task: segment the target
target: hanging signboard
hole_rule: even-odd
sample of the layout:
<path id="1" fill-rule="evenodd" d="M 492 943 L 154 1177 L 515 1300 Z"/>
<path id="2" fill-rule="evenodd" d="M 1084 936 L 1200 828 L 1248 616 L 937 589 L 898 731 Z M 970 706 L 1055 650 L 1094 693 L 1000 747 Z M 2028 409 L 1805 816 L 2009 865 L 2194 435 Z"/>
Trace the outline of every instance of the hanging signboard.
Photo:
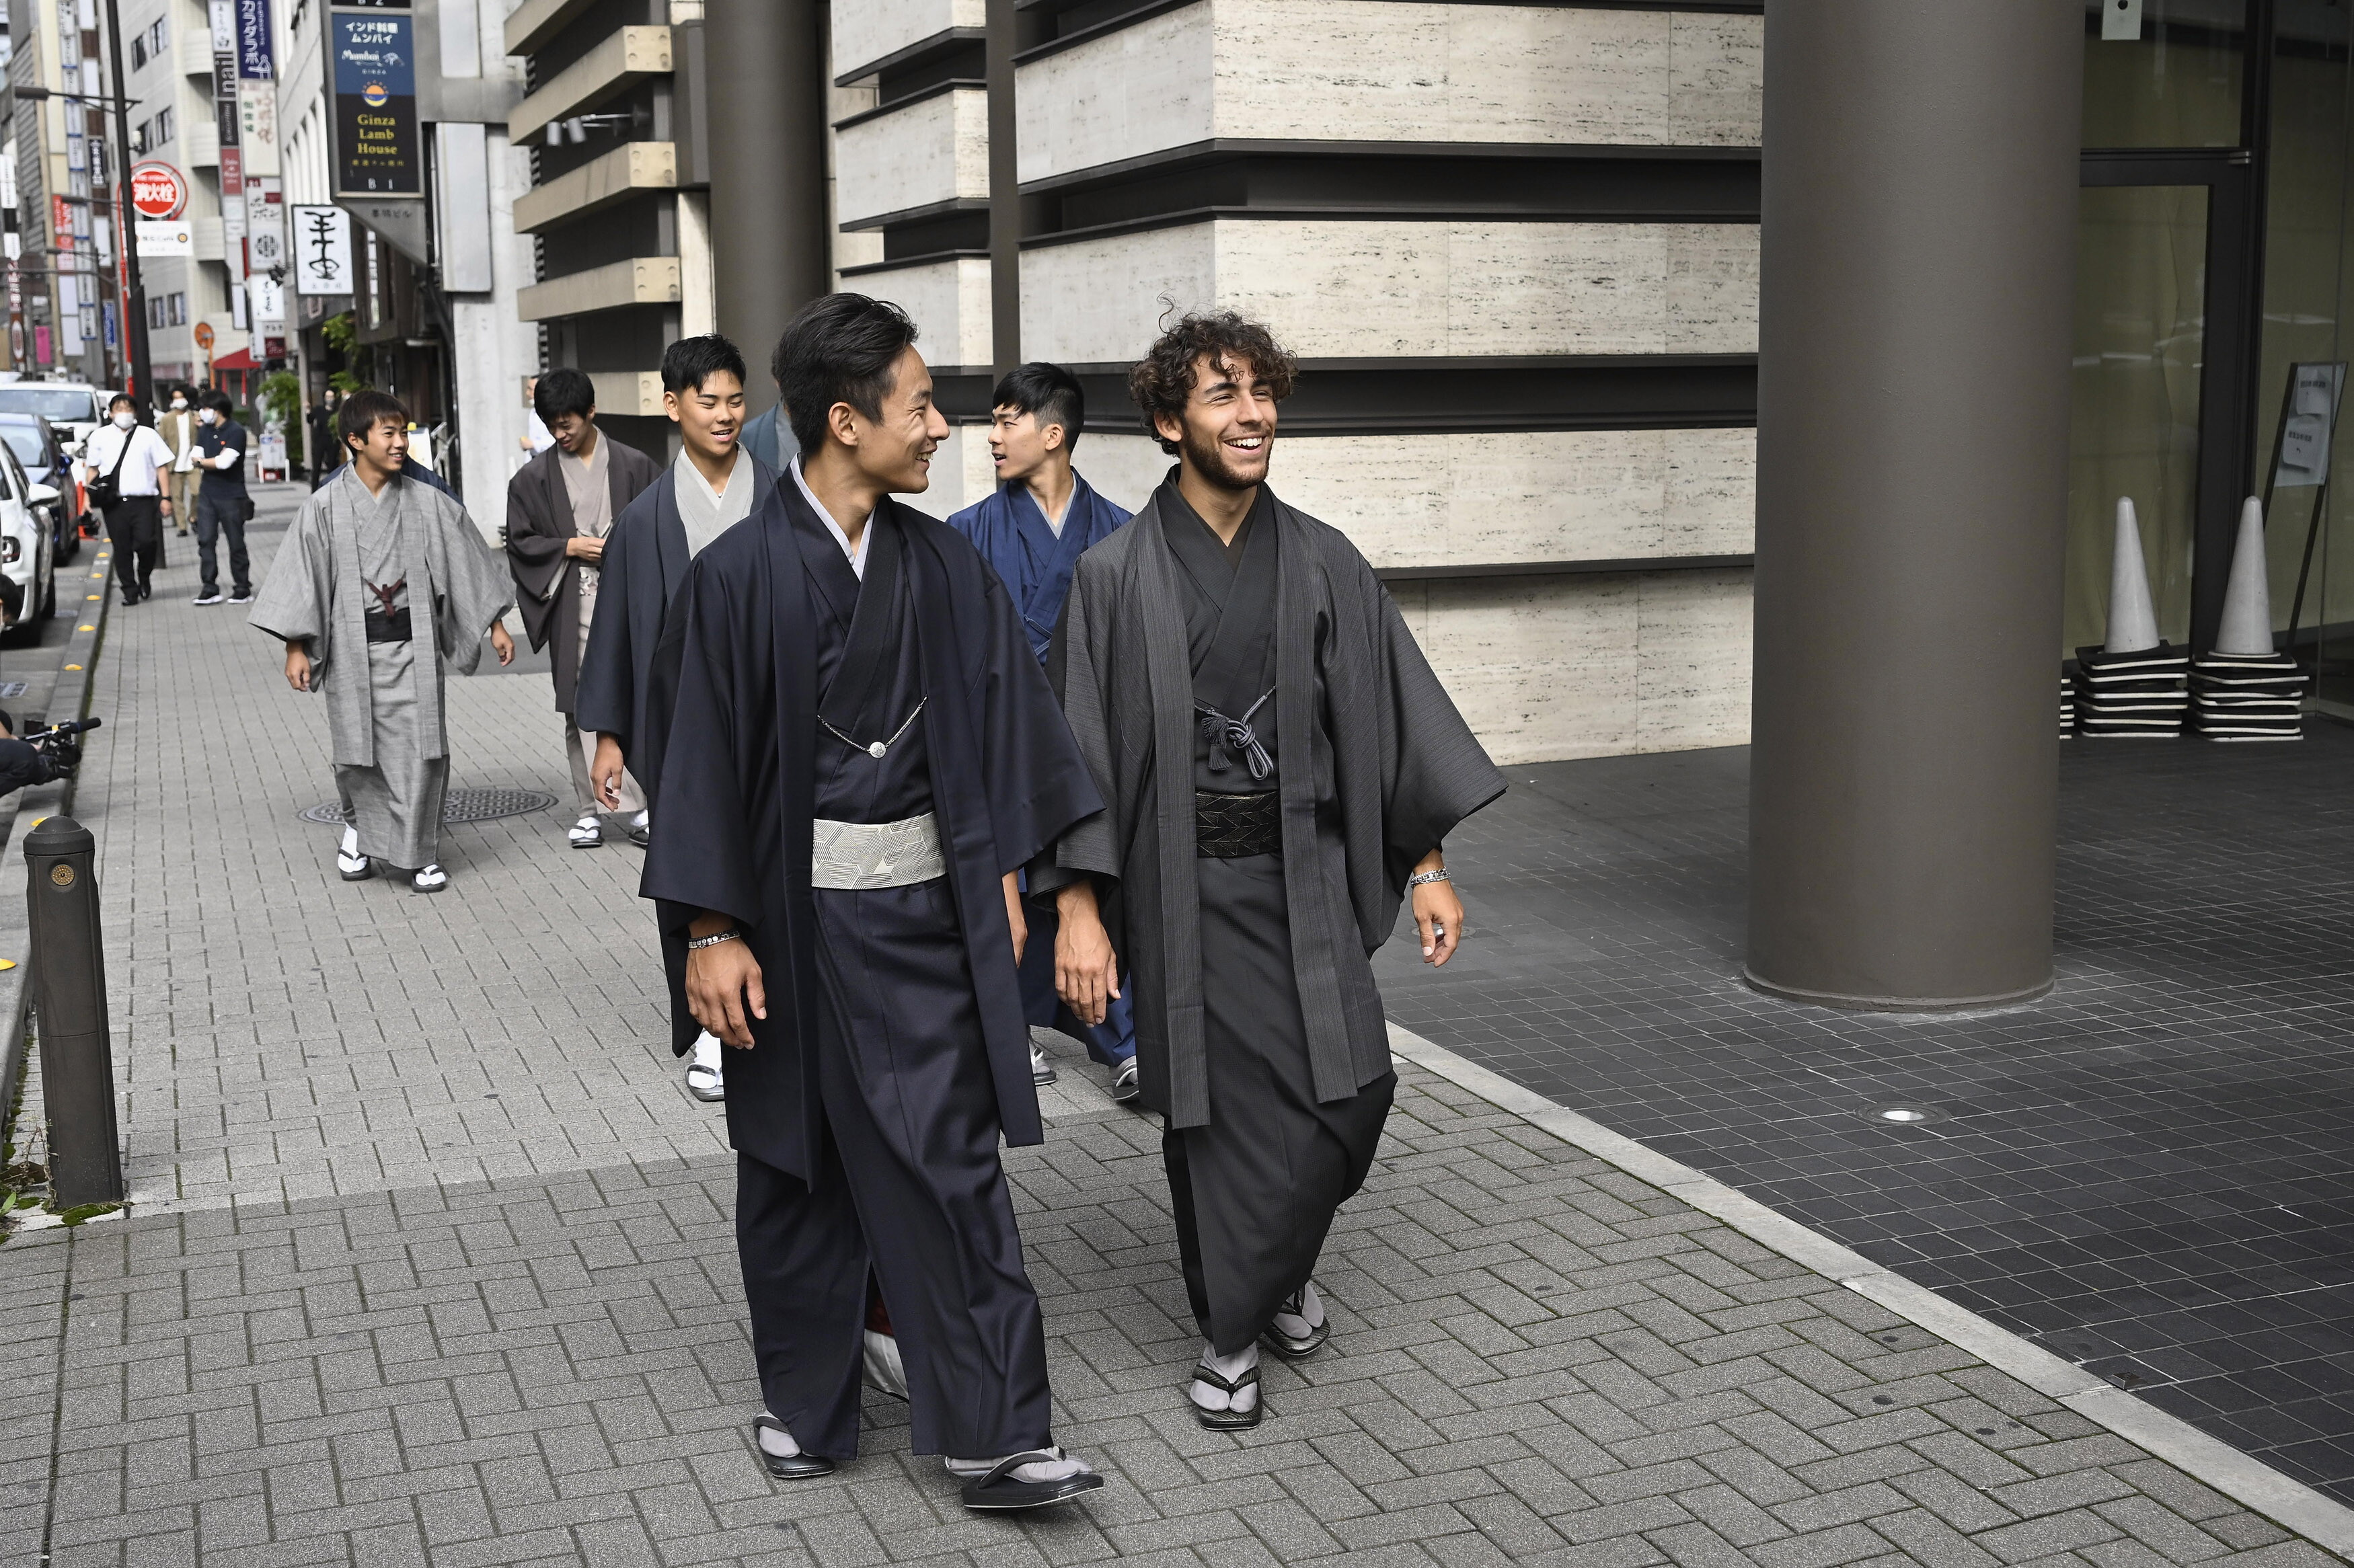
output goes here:
<path id="1" fill-rule="evenodd" d="M 133 165 L 129 188 L 133 207 L 139 218 L 174 221 L 185 214 L 188 195 L 187 180 L 175 165 L 160 161 L 144 161 Z"/>
<path id="2" fill-rule="evenodd" d="M 193 225 L 186 219 L 142 219 L 136 222 L 135 235 L 136 251 L 141 260 L 193 256 Z"/>
<path id="3" fill-rule="evenodd" d="M 412 18 L 404 13 L 355 14 L 332 13 L 332 80 L 335 104 L 337 194 L 422 196 L 420 140 L 416 101 Z"/>
<path id="4" fill-rule="evenodd" d="M 352 243 L 348 215 L 340 207 L 329 206 L 297 206 L 291 208 L 293 236 L 290 265 L 294 291 L 301 296 L 348 295 L 354 292 Z"/>

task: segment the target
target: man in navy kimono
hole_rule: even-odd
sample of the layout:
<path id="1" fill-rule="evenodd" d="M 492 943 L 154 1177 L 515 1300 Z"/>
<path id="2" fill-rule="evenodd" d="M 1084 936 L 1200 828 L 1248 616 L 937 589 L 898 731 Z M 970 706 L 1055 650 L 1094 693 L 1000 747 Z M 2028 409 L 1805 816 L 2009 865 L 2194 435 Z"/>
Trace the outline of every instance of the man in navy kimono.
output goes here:
<path id="1" fill-rule="evenodd" d="M 658 901 L 680 1038 L 708 1029 L 730 1046 L 726 1120 L 738 1158 L 737 1235 L 763 1394 L 753 1437 L 772 1477 L 822 1476 L 855 1453 L 870 1269 L 888 1306 L 906 1368 L 914 1452 L 942 1455 L 975 1510 L 1058 1504 L 1102 1485 L 1100 1477 L 1052 1445 L 1042 1316 L 1025 1269 L 998 1146 L 1043 1140 L 1015 969 L 1026 933 L 1014 870 L 1102 806 L 1006 589 L 960 535 L 891 498 L 928 488 L 929 458 L 947 433 L 909 320 L 895 306 L 851 293 L 813 301 L 788 326 L 779 357 L 801 454 L 752 517 L 712 544 L 693 565 L 663 642 L 679 670 L 642 894 Z"/>
<path id="2" fill-rule="evenodd" d="M 658 788 L 662 726 L 670 695 L 653 668 L 664 620 L 693 558 L 775 489 L 777 475 L 739 447 L 745 414 L 745 362 L 730 340 L 714 334 L 677 340 L 665 352 L 662 366 L 665 411 L 680 429 L 681 450 L 670 471 L 642 489 L 609 530 L 599 561 L 599 605 L 580 658 L 575 697 L 575 723 L 598 736 L 588 767 L 592 792 L 608 810 L 622 810 L 625 768 L 649 802 L 631 832 L 642 844 Z M 725 1076 L 719 1041 L 706 1033 L 688 1047 L 685 1083 L 690 1093 L 706 1103 L 725 1097 Z"/>
<path id="3" fill-rule="evenodd" d="M 1085 421 L 1084 389 L 1069 370 L 1035 361 L 1021 366 L 1001 379 L 993 392 L 990 445 L 999 486 L 992 495 L 949 518 L 995 569 L 1014 598 L 1034 651 L 1044 664 L 1078 557 L 1087 549 L 1128 523 L 1130 514 L 1097 494 L 1074 469 L 1072 454 Z M 1125 994 L 1111 1001 L 1103 1022 L 1090 1025 L 1063 1006 L 1055 991 L 1055 915 L 1039 906 L 1031 911 L 1031 939 L 1020 971 L 1025 1016 L 1031 1026 L 1056 1027 L 1086 1043 L 1092 1057 L 1111 1070 L 1114 1099 L 1129 1102 L 1139 1095 L 1131 1002 Z M 1054 1082 L 1054 1071 L 1034 1047 L 1034 1075 L 1041 1084 Z"/>

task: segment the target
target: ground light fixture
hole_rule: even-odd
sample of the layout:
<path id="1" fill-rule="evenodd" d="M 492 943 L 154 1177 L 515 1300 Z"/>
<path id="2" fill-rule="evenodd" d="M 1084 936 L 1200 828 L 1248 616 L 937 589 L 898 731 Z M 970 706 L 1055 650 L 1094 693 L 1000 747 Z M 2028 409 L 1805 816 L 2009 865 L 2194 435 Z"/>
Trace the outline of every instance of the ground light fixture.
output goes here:
<path id="1" fill-rule="evenodd" d="M 1864 1113 L 1870 1118 L 1883 1125 L 1901 1126 L 1916 1126 L 1942 1119 L 1941 1114 L 1933 1107 L 1913 1103 L 1891 1103 L 1869 1107 Z"/>

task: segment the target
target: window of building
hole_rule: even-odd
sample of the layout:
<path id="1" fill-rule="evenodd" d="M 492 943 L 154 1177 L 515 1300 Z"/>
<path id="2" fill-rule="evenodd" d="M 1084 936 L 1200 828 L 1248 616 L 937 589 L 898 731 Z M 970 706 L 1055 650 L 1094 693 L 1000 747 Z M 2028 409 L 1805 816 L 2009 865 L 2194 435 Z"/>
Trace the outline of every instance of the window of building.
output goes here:
<path id="1" fill-rule="evenodd" d="M 151 329 L 160 329 L 167 324 L 165 298 L 160 295 L 149 299 L 147 302 L 148 323 Z"/>
<path id="2" fill-rule="evenodd" d="M 154 144 L 159 146 L 172 140 L 175 133 L 175 111 L 168 106 L 158 111 L 153 122 L 154 127 Z"/>
<path id="3" fill-rule="evenodd" d="M 166 296 L 168 311 L 167 324 L 176 326 L 186 324 L 188 317 L 186 294 L 183 291 L 175 291 Z"/>
<path id="4" fill-rule="evenodd" d="M 130 53 L 133 69 L 136 69 L 144 66 L 147 62 L 147 52 L 145 36 L 142 35 L 133 37 Z"/>
<path id="5" fill-rule="evenodd" d="M 160 58 L 164 54 L 168 39 L 168 30 L 167 18 L 159 16 L 147 30 L 144 37 L 150 55 Z"/>

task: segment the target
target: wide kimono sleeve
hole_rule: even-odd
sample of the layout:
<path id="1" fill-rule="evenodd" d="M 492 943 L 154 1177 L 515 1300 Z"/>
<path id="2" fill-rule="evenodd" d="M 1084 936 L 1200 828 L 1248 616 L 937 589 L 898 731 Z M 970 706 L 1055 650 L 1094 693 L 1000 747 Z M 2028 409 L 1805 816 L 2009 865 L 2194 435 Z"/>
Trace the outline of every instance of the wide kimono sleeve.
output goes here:
<path id="1" fill-rule="evenodd" d="M 660 771 L 664 784 L 652 828 L 640 894 L 655 901 L 667 942 L 683 938 L 687 926 L 705 910 L 724 913 L 744 926 L 758 926 L 763 916 L 761 865 L 776 853 L 753 817 L 753 775 L 776 767 L 775 758 L 758 754 L 761 736 L 759 683 L 742 679 L 768 652 L 767 639 L 743 599 L 747 591 L 705 556 L 691 567 L 673 612 L 681 618 L 676 636 L 678 673 L 670 743 Z"/>
<path id="2" fill-rule="evenodd" d="M 629 601 L 637 571 L 652 568 L 655 542 L 633 503 L 610 528 L 600 560 L 600 602 L 610 607 L 593 618 L 579 665 L 575 695 L 575 720 L 582 731 L 614 735 L 626 751 L 635 725 L 634 705 L 635 665 Z M 642 533 L 645 563 L 637 561 Z"/>
<path id="3" fill-rule="evenodd" d="M 571 561 L 566 551 L 572 532 L 562 527 L 547 504 L 547 490 L 542 460 L 536 460 L 517 472 L 508 484 L 506 559 L 517 590 L 518 603 L 533 649 L 545 647 L 554 623 L 553 597 L 567 581 Z"/>
<path id="4" fill-rule="evenodd" d="M 1048 850 L 1076 824 L 1102 814 L 1102 799 L 1004 583 L 984 559 L 976 562 L 982 588 L 985 645 L 981 662 L 983 698 L 981 708 L 982 781 L 989 796 L 1000 875 L 1017 870 Z"/>
<path id="5" fill-rule="evenodd" d="M 1100 656 L 1107 651 L 1096 599 L 1110 589 L 1085 556 L 1075 570 L 1045 667 L 1046 677 L 1098 800 L 1116 800 L 1110 738 L 1105 704 L 1107 683 Z M 1032 863 L 1027 879 L 1030 895 L 1042 898 L 1090 874 L 1116 880 L 1120 869 L 1110 810 L 1100 809 L 1073 824 Z"/>
<path id="6" fill-rule="evenodd" d="M 488 632 L 514 603 L 514 580 L 462 506 L 445 493 L 425 498 L 439 556 L 437 627 L 447 668 L 459 674 L 470 674 L 478 666 Z"/>
<path id="7" fill-rule="evenodd" d="M 1401 890 L 1414 863 L 1441 843 L 1456 825 L 1506 792 L 1506 783 L 1431 668 L 1393 598 L 1375 581 L 1370 588 L 1378 597 L 1384 663 L 1388 674 L 1387 705 L 1394 717 L 1395 747 L 1389 774 L 1384 834 L 1392 859 L 1391 878 Z"/>
<path id="8" fill-rule="evenodd" d="M 321 690 L 328 661 L 332 572 L 325 516 L 326 503 L 318 491 L 304 502 L 273 557 L 248 621 L 250 626 L 279 641 L 299 643 L 313 663 L 312 691 Z"/>

